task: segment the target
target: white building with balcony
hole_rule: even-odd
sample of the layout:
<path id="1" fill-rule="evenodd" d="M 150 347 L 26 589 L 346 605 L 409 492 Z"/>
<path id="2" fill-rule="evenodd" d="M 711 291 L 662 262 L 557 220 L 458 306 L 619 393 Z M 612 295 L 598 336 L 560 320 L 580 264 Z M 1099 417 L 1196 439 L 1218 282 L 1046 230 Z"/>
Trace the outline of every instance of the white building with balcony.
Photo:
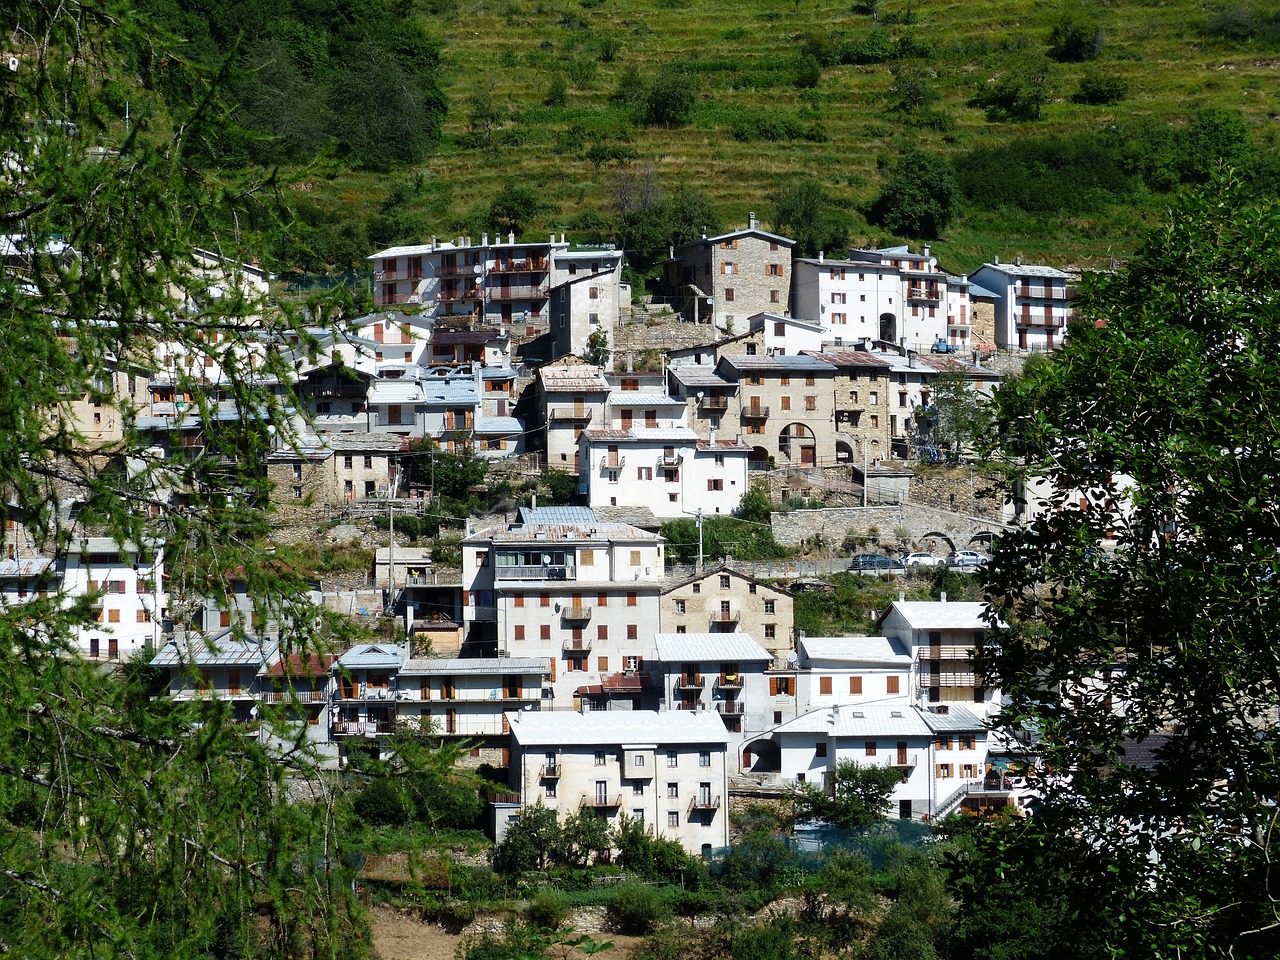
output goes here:
<path id="1" fill-rule="evenodd" d="M 987 735 L 983 719 L 963 708 L 924 709 L 904 703 L 842 705 L 812 711 L 778 727 L 773 735 L 779 746 L 782 780 L 791 784 L 813 783 L 829 791 L 838 762 L 850 760 L 864 766 L 889 766 L 901 771 L 902 782 L 895 787 L 890 799 L 891 810 L 901 819 L 938 819 L 982 797 L 987 757 Z"/>
<path id="2" fill-rule="evenodd" d="M 339 658 L 333 668 L 336 684 L 331 710 L 331 735 L 339 745 L 339 759 L 349 756 L 351 750 L 367 750 L 380 753 L 380 738 L 395 732 L 398 715 L 399 686 L 397 676 L 407 657 L 407 646 L 382 643 L 366 643 L 353 646 Z"/>
<path id="3" fill-rule="evenodd" d="M 799 667 L 799 708 L 802 713 L 837 706 L 907 704 L 911 703 L 911 680 L 912 658 L 907 646 L 900 640 L 885 637 L 848 636 L 844 637 L 804 637 L 797 640 Z"/>
<path id="4" fill-rule="evenodd" d="M 542 803 L 562 817 L 588 809 L 615 825 L 620 814 L 642 822 L 656 836 L 676 841 L 692 854 L 705 853 L 728 844 L 728 803 L 729 735 L 719 716 L 708 712 L 681 711 L 587 714 L 568 712 L 521 712 L 508 714 L 512 739 L 511 787 L 519 793 L 524 808 Z"/>
<path id="5" fill-rule="evenodd" d="M 545 694 L 549 694 L 550 659 L 543 657 L 407 659 L 397 674 L 397 719 L 442 737 L 459 737 L 490 743 L 509 734 L 508 712 L 541 709 Z"/>
<path id="6" fill-rule="evenodd" d="M 230 703 L 233 722 L 247 724 L 257 719 L 259 712 L 257 706 L 263 690 L 259 676 L 265 666 L 276 657 L 277 646 L 260 638 L 237 638 L 231 628 L 208 635 L 190 634 L 183 638 L 171 638 L 150 662 L 150 666 L 167 672 L 165 696 L 176 701 L 223 702 Z"/>
<path id="7" fill-rule="evenodd" d="M 750 735 L 766 729 L 771 718 L 767 671 L 773 664 L 774 656 L 746 633 L 711 632 L 707 633 L 659 633 L 655 639 L 656 654 L 662 679 L 664 700 L 668 709 L 686 712 L 706 711 L 720 715 L 736 746 Z"/>
<path id="8" fill-rule="evenodd" d="M 127 544 L 122 548 L 111 538 L 91 537 L 70 543 L 64 557 L 60 588 L 68 599 L 89 596 L 96 622 L 79 628 L 78 642 L 83 653 L 93 659 L 122 660 L 147 647 L 159 649 L 162 623 L 167 615 L 168 597 L 164 587 L 164 549 L 162 544 L 153 541 L 142 546 Z"/>
<path id="9" fill-rule="evenodd" d="M 1049 351 L 1062 344 L 1071 315 L 1075 291 L 1070 287 L 1071 275 L 1055 268 L 1039 265 L 1024 265 L 1019 257 L 1013 264 L 986 263 L 968 276 L 970 280 L 995 296 L 995 341 L 1000 347 L 1026 350 Z"/>
<path id="10" fill-rule="evenodd" d="M 659 599 L 664 573 L 664 551 L 661 537 L 630 525 L 598 521 L 590 509 L 579 507 L 522 508 L 515 523 L 469 532 L 462 542 L 464 654 L 550 659 L 551 705 L 558 709 L 581 706 L 583 687 L 601 687 L 601 694 L 616 693 L 604 706 L 611 710 L 643 708 L 644 689 L 605 682 L 619 674 L 639 679 L 653 655 L 653 639 L 659 628 Z"/>
<path id="11" fill-rule="evenodd" d="M 897 641 L 910 652 L 912 664 L 909 694 L 912 702 L 922 707 L 962 707 L 984 719 L 999 710 L 1000 691 L 984 683 L 972 660 L 975 645 L 993 627 L 986 618 L 989 606 L 984 602 L 908 601 L 896 601 L 881 617 L 878 624 L 884 637 Z"/>

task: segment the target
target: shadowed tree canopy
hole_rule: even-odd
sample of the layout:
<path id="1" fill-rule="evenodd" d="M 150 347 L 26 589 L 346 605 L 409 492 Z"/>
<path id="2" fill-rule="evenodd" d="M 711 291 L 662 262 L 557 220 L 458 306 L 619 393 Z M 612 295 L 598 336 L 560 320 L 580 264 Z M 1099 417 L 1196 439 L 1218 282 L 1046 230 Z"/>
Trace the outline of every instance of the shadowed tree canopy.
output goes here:
<path id="1" fill-rule="evenodd" d="M 62 570 L 69 545 L 93 536 L 164 553 L 171 616 L 189 626 L 193 645 L 202 641 L 186 600 L 227 598 L 235 584 L 246 586 L 262 619 L 276 624 L 281 645 L 302 655 L 319 649 L 315 616 L 297 575 L 263 563 L 264 456 L 277 440 L 291 440 L 290 354 L 261 345 L 290 339 L 304 355 L 316 342 L 301 319 L 279 311 L 233 282 L 278 218 L 270 182 L 208 184 L 187 161 L 191 139 L 213 143 L 223 132 L 215 97 L 179 114 L 172 129 L 140 108 L 154 101 L 127 53 L 149 46 L 130 11 L 121 4 L 68 4 L 6 7 L 0 25 L 19 58 L 0 102 L 0 229 L 14 248 L 0 279 L 0 482 L 7 546 Z M 253 723 L 237 722 L 229 702 L 152 700 L 146 663 L 115 671 L 81 658 L 79 632 L 99 621 L 89 598 L 67 596 L 55 576 L 21 602 L 0 606 L 0 944 L 22 957 L 348 957 L 363 953 L 363 926 L 336 829 L 344 802 L 334 780 L 321 772 L 298 727 L 265 703 Z M 204 451 L 168 458 L 121 375 L 137 369 L 165 375 L 188 404 L 177 416 L 199 429 Z M 197 246 L 225 255 L 223 277 L 210 280 L 192 254 Z M 116 432 L 90 430 L 79 411 L 93 407 Z M 127 101 L 136 112 L 127 132 L 118 110 Z M 310 321 L 326 324 L 325 305 L 315 302 Z M 216 225 L 233 220 L 240 230 L 223 234 Z"/>
<path id="2" fill-rule="evenodd" d="M 985 573 L 997 613 L 1016 628 L 986 637 L 978 667 L 1009 701 L 998 722 L 1009 731 L 1038 730 L 1044 763 L 1041 812 L 1029 823 L 978 831 L 981 856 L 968 866 L 961 890 L 972 917 L 1015 899 L 1052 901 L 1061 955 L 1154 956 L 1274 956 L 1280 953 L 1280 888 L 1272 867 L 1277 851 L 1280 650 L 1274 635 L 1280 616 L 1280 441 L 1274 412 L 1280 398 L 1280 202 L 1258 202 L 1231 173 L 1219 173 L 1207 188 L 1181 199 L 1124 270 L 1087 284 L 1064 348 L 997 392 L 996 411 L 1005 465 L 1012 479 L 1045 477 L 1046 502 L 1026 529 L 1002 536 Z"/>

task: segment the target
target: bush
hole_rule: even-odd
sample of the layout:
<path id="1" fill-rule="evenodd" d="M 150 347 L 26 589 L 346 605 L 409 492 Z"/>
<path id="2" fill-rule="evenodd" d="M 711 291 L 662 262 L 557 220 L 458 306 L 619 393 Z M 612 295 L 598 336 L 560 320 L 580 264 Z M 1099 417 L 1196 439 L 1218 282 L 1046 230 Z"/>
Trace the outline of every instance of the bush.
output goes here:
<path id="1" fill-rule="evenodd" d="M 1049 51 L 1054 60 L 1066 63 L 1079 63 L 1094 59 L 1101 53 L 1103 41 L 1103 33 L 1098 25 L 1077 13 L 1065 13 L 1054 27 L 1049 37 Z"/>
<path id="2" fill-rule="evenodd" d="M 794 84 L 797 89 L 815 88 L 821 83 L 822 72 L 821 65 L 815 57 L 809 54 L 804 54 L 799 58 L 795 73 Z"/>
<path id="3" fill-rule="evenodd" d="M 562 927 L 569 914 L 571 907 L 571 901 L 565 894 L 553 889 L 541 889 L 526 908 L 525 919 L 532 925 L 542 929 L 554 931 Z"/>
<path id="4" fill-rule="evenodd" d="M 608 908 L 609 914 L 618 931 L 625 934 L 642 935 L 649 933 L 658 924 L 670 915 L 669 905 L 662 899 L 654 888 L 639 882 L 627 882 L 618 886 Z"/>
<path id="5" fill-rule="evenodd" d="M 367 824 L 377 826 L 397 826 L 405 824 L 408 819 L 408 810 L 405 803 L 389 782 L 380 779 L 372 782 L 363 789 L 353 804 L 354 811 L 359 818 Z"/>
<path id="6" fill-rule="evenodd" d="M 588 87 L 594 80 L 598 69 L 596 61 L 588 59 L 577 59 L 572 61 L 567 65 L 566 70 L 569 80 L 575 88 L 580 89 Z"/>
<path id="7" fill-rule="evenodd" d="M 1128 87 L 1124 80 L 1097 73 L 1090 73 L 1081 77 L 1076 93 L 1072 97 L 1073 102 L 1084 105 L 1109 105 L 1117 103 L 1126 98 L 1128 94 Z"/>
<path id="8" fill-rule="evenodd" d="M 564 107 L 567 103 L 567 84 L 563 75 L 557 74 L 552 77 L 543 100 L 543 105 L 551 107 Z"/>
<path id="9" fill-rule="evenodd" d="M 687 121 L 699 94 L 699 86 L 695 79 L 683 71 L 667 68 L 661 72 L 658 78 L 648 90 L 644 98 L 644 121 L 649 124 L 670 127 L 683 126 Z"/>
<path id="10" fill-rule="evenodd" d="M 899 160 L 870 209 L 868 219 L 900 235 L 911 237 L 936 238 L 950 221 L 959 192 L 953 168 L 946 158 L 914 151 Z"/>

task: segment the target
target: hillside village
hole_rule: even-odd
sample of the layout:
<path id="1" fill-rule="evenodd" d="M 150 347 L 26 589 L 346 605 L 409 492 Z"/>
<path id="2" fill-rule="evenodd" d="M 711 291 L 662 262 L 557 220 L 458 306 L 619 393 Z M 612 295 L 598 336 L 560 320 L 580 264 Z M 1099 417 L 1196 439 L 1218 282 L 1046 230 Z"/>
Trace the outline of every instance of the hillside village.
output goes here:
<path id="1" fill-rule="evenodd" d="M 392 544 L 380 550 L 372 590 L 338 596 L 312 584 L 316 604 L 393 622 L 397 635 L 306 659 L 290 653 L 278 627 L 256 614 L 246 590 L 226 602 L 168 595 L 164 543 L 125 546 L 88 535 L 60 561 L 37 554 L 13 520 L 0 573 L 6 605 L 58 589 L 93 603 L 98 621 L 80 632 L 81 653 L 109 666 L 143 655 L 167 680 L 157 694 L 180 700 L 224 699 L 239 723 L 254 724 L 263 703 L 290 704 L 313 746 L 339 768 L 407 726 L 470 744 L 472 761 L 506 772 L 511 793 L 492 796 L 491 828 L 498 839 L 521 808 L 533 804 L 636 818 L 696 854 L 728 844 L 730 797 L 830 782 L 840 760 L 889 765 L 903 772 L 892 798 L 895 816 L 922 821 L 1016 802 L 1001 772 L 1027 759 L 1022 745 L 989 736 L 986 722 L 1001 702 L 969 662 L 975 642 L 989 627 L 982 603 L 900 600 L 879 614 L 876 636 L 811 637 L 793 629 L 791 575 L 763 580 L 732 561 L 682 568 L 671 563 L 657 529 L 669 519 L 734 513 L 751 484 L 835 472 L 866 510 L 911 501 L 911 468 L 939 457 L 930 434 L 931 394 L 939 376 L 955 375 L 978 397 L 998 383 L 1010 360 L 1062 344 L 1074 297 L 1068 273 L 1042 266 L 990 263 L 966 278 L 944 272 L 926 246 L 791 258 L 792 240 L 761 230 L 753 216 L 746 228 L 674 248 L 657 292 L 642 301 L 690 344 L 658 353 L 660 369 L 639 369 L 637 351 L 616 347 L 633 317 L 619 250 L 487 237 L 390 248 L 370 254 L 377 311 L 317 335 L 318 346 L 275 342 L 248 348 L 280 352 L 296 369 L 296 426 L 264 458 L 280 523 L 308 523 L 356 505 L 393 515 L 420 512 L 435 491 L 408 487 L 403 461 L 412 442 L 430 439 L 438 451 L 575 476 L 578 505 L 538 506 L 466 522 L 460 572 L 434 565 L 431 548 Z M 199 457 L 208 418 L 233 415 L 230 400 L 209 409 L 192 404 L 191 383 L 214 396 L 225 375 L 216 349 L 200 356 L 162 345 L 156 370 L 120 364 L 110 382 L 159 458 Z M 915 538 L 980 551 L 1000 528 L 1027 518 L 1012 502 L 979 519 L 956 506 L 923 514 Z M 264 305 L 271 278 L 258 267 L 198 252 L 196 268 L 205 281 Z M 122 429 L 90 396 L 74 407 L 86 438 L 119 439 Z M 20 273 L 34 255 L 76 256 L 73 250 L 32 252 L 15 236 L 7 240 L 6 268 Z"/>

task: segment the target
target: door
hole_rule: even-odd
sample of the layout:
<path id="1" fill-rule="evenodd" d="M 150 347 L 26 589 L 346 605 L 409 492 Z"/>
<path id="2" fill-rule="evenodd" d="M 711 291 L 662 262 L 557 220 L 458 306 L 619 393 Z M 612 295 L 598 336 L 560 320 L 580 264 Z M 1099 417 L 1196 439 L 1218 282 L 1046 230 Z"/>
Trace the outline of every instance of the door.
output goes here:
<path id="1" fill-rule="evenodd" d="M 897 765 L 907 765 L 907 746 L 906 742 L 897 742 Z"/>
<path id="2" fill-rule="evenodd" d="M 801 455 L 801 465 L 809 467 L 814 466 L 816 458 L 815 453 L 815 447 L 811 446 L 803 446 L 800 451 Z"/>

